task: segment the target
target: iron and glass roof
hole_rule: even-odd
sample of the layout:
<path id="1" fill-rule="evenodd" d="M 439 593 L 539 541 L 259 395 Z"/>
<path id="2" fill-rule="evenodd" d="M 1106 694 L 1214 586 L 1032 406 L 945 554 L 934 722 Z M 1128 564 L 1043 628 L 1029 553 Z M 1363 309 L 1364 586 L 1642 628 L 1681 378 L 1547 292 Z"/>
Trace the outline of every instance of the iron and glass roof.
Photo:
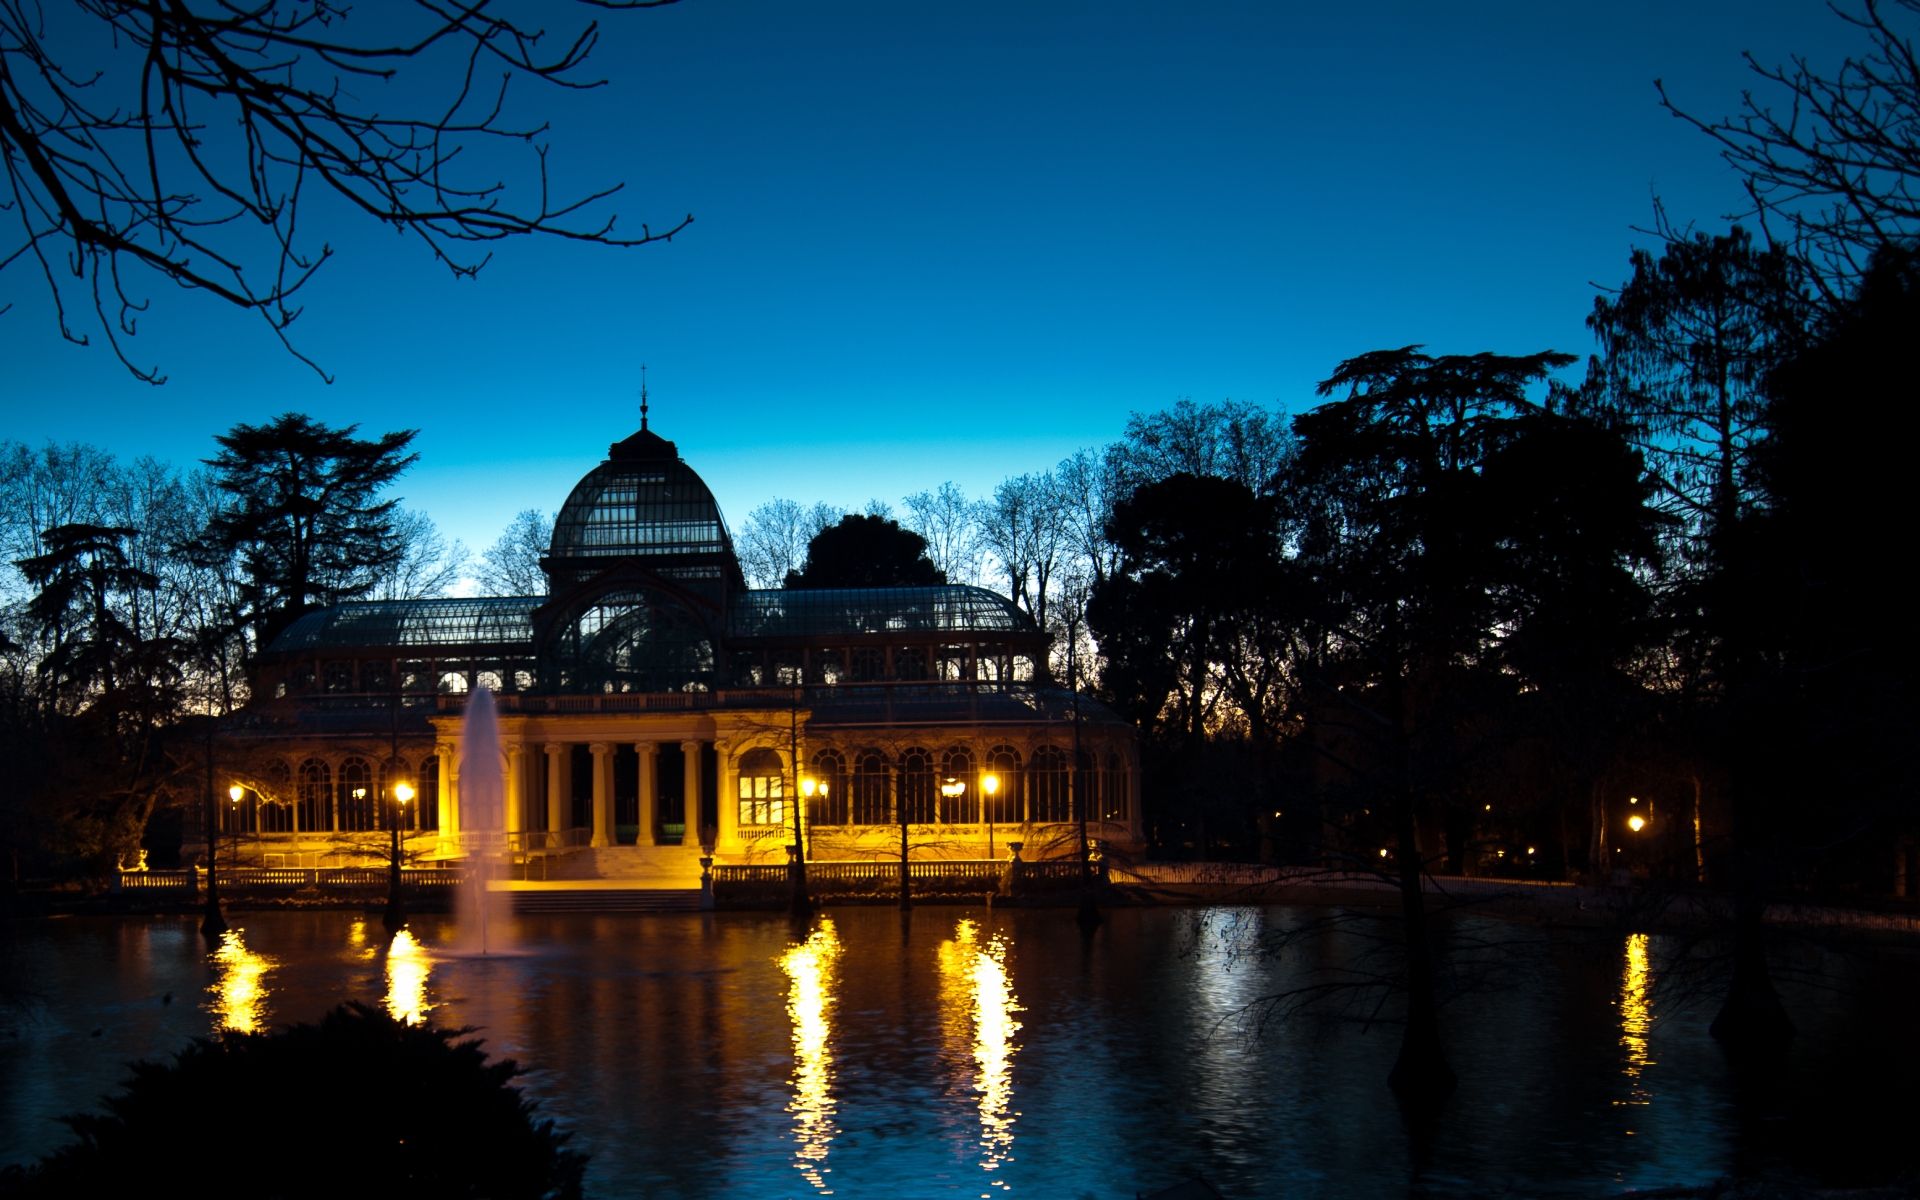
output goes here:
<path id="1" fill-rule="evenodd" d="M 551 560 L 731 554 L 731 539 L 710 489 L 691 468 L 676 458 L 658 457 L 642 459 L 610 459 L 591 471 L 576 485 L 556 518 L 550 550 Z"/>
<path id="2" fill-rule="evenodd" d="M 279 635 L 268 649 L 274 653 L 353 648 L 488 648 L 516 654 L 533 653 L 532 612 L 547 601 L 547 596 L 490 598 L 458 598 L 397 601 L 349 602 L 304 615 Z"/>
<path id="3" fill-rule="evenodd" d="M 1037 631 L 1031 619 L 1006 598 L 983 588 L 959 585 L 905 588 L 752 590 L 735 596 L 729 610 L 728 638 L 775 638 L 902 633 L 927 633 L 939 635 L 1030 634 Z"/>

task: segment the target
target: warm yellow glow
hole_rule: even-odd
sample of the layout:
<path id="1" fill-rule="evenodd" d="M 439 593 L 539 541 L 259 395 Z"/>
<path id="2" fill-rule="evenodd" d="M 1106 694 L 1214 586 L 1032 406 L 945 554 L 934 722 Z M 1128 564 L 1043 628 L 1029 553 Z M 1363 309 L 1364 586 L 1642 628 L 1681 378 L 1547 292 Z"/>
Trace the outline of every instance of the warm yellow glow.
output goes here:
<path id="1" fill-rule="evenodd" d="M 1530 856 L 1536 854 L 1536 849 L 1533 847 L 1527 847 L 1526 853 Z"/>
<path id="2" fill-rule="evenodd" d="M 422 1022 L 430 1009 L 427 999 L 427 983 L 431 968 L 431 961 L 425 949 L 409 929 L 401 929 L 394 937 L 387 950 L 386 967 L 387 991 L 385 1007 L 395 1019 L 414 1024 Z"/>
<path id="3" fill-rule="evenodd" d="M 1000 785 L 1000 780 L 997 775 L 989 773 L 981 778 L 981 785 L 986 794 L 990 796 L 996 795 Z"/>
<path id="4" fill-rule="evenodd" d="M 1389 852 L 1385 847 L 1379 850 L 1379 857 L 1385 858 L 1389 856 Z"/>
<path id="5" fill-rule="evenodd" d="M 1649 935 L 1637 932 L 1627 938 L 1625 969 L 1619 1006 L 1622 1024 L 1621 1044 L 1626 1052 L 1625 1075 L 1637 1079 L 1645 1068 L 1654 1065 L 1649 1053 L 1648 1038 L 1653 1021 L 1650 996 L 1652 982 L 1649 959 Z M 1647 1104 L 1648 1099 L 1637 1092 L 1634 1099 L 1616 1103 Z"/>
<path id="6" fill-rule="evenodd" d="M 1638 815 L 1631 816 L 1627 823 L 1630 829 L 1637 833 L 1645 826 L 1646 822 Z"/>
<path id="7" fill-rule="evenodd" d="M 811 798 L 815 795 L 818 788 L 817 781 L 809 777 L 801 778 L 800 785 L 801 794 L 806 797 Z"/>
<path id="8" fill-rule="evenodd" d="M 246 948 L 241 929 L 232 929 L 223 935 L 214 956 L 218 974 L 210 989 L 213 996 L 212 1008 L 220 1029 L 245 1033 L 261 1031 L 265 1026 L 267 1015 L 267 992 L 263 977 L 277 962 Z"/>
<path id="9" fill-rule="evenodd" d="M 1017 1048 L 1015 1036 L 1022 1026 L 1013 1016 L 1021 1010 L 1014 995 L 1006 965 L 1007 943 L 997 934 L 985 948 L 980 945 L 978 924 L 968 918 L 957 922 L 953 939 L 940 945 L 944 1022 L 951 1037 L 965 1036 L 974 1062 L 983 1171 L 994 1172 L 1010 1158 L 1017 1112 L 1011 1111 L 1012 1089 L 1011 1060 Z M 1009 1187 L 1004 1180 L 990 1179 L 987 1186 Z"/>
<path id="10" fill-rule="evenodd" d="M 402 782 L 396 785 L 394 791 L 395 796 L 399 803 L 405 804 L 411 801 L 415 795 L 414 789 L 408 783 Z"/>
<path id="11" fill-rule="evenodd" d="M 949 798 L 955 798 L 964 794 L 966 787 L 964 781 L 949 778 L 944 781 L 940 789 L 942 796 Z"/>
<path id="12" fill-rule="evenodd" d="M 233 803 L 238 803 L 243 799 L 245 789 L 240 784 L 233 784 L 228 790 L 229 797 Z"/>
<path id="13" fill-rule="evenodd" d="M 778 962 L 791 981 L 787 1005 L 795 1054 L 794 1093 L 787 1110 L 795 1116 L 796 1166 L 812 1187 L 822 1194 L 831 1194 L 824 1176 L 832 1171 L 825 1164 L 836 1128 L 834 1120 L 835 1102 L 832 1094 L 831 1011 L 834 1001 L 834 970 L 841 948 L 833 921 L 824 917 L 805 942 L 788 948 Z"/>

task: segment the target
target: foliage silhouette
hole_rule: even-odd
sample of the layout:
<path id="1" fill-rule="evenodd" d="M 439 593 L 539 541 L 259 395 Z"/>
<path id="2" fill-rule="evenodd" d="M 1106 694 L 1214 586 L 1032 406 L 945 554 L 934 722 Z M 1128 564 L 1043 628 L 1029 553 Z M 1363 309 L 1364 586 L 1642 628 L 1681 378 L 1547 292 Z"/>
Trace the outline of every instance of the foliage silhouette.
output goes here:
<path id="1" fill-rule="evenodd" d="M 847 514 L 835 525 L 823 529 L 810 540 L 803 569 L 788 574 L 785 585 L 791 588 L 839 588 L 925 586 L 946 583 L 946 575 L 927 556 L 927 539 L 903 527 L 895 520 L 877 515 Z"/>
<path id="2" fill-rule="evenodd" d="M 318 1024 L 299 1024 L 271 1033 L 227 1033 L 215 1040 L 196 1039 L 169 1064 L 137 1062 L 121 1091 L 106 1098 L 106 1112 L 64 1118 L 81 1140 L 26 1168 L 13 1167 L 0 1177 L 0 1196 L 25 1198 L 108 1194 L 151 1187 L 154 1169 L 196 1146 L 208 1156 L 204 1183 L 220 1196 L 285 1198 L 380 1197 L 564 1198 L 580 1196 L 585 1160 L 510 1082 L 520 1071 L 511 1059 L 488 1063 L 478 1040 L 460 1040 L 469 1031 L 409 1024 L 367 1006 L 349 1003 L 326 1014 Z M 290 1132 L 313 1151 L 289 1157 Z"/>

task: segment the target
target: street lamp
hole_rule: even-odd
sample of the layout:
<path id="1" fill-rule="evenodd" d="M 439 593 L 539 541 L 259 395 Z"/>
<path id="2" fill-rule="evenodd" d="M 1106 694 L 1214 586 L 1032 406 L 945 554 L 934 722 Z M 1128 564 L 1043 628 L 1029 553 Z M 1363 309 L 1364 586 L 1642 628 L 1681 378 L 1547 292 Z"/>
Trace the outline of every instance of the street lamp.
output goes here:
<path id="1" fill-rule="evenodd" d="M 1627 823 L 1629 827 L 1633 832 L 1637 833 L 1643 829 L 1646 823 L 1644 819 L 1637 814 L 1630 817 Z"/>
<path id="2" fill-rule="evenodd" d="M 981 778 L 981 785 L 985 794 L 983 802 L 983 810 L 986 820 L 989 843 L 989 860 L 994 859 L 992 805 L 993 799 L 997 794 L 1001 782 L 997 774 L 989 773 Z"/>
<path id="3" fill-rule="evenodd" d="M 390 825 L 390 860 L 389 895 L 383 917 L 383 925 L 390 934 L 396 933 L 407 923 L 402 898 L 402 885 L 400 827 L 405 818 L 406 806 L 415 796 L 415 790 L 403 780 L 394 786 L 393 793 L 396 805 Z"/>

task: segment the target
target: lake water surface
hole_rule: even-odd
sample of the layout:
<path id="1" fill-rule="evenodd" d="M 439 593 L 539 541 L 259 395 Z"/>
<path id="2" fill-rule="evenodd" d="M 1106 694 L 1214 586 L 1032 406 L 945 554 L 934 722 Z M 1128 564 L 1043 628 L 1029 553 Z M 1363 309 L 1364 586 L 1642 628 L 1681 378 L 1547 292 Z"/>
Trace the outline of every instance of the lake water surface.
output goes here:
<path id="1" fill-rule="evenodd" d="M 339 912 L 235 914 L 236 933 L 210 955 L 189 918 L 76 918 L 14 923 L 0 932 L 13 1008 L 0 1015 L 0 1162 L 26 1161 L 67 1139 L 55 1116 L 92 1106 L 134 1058 L 164 1056 L 195 1035 L 309 1019 L 350 997 L 480 1031 L 490 1050 L 528 1068 L 524 1084 L 592 1156 L 588 1192 L 599 1197 L 1000 1196 L 1127 1198 L 1200 1173 L 1229 1199 L 1398 1195 L 1600 1195 L 1761 1171 L 1837 1184 L 1883 1181 L 1913 1166 L 1920 1059 L 1914 964 L 1905 958 L 1822 961 L 1828 987 L 1787 989 L 1802 1035 L 1777 1062 L 1735 1067 L 1706 1033 L 1712 1007 L 1659 1007 L 1660 938 L 1635 935 L 1573 938 L 1512 985 L 1451 1004 L 1444 1025 L 1461 1087 L 1431 1128 L 1411 1133 L 1385 1086 L 1399 1031 L 1356 1021 L 1296 1019 L 1253 1030 L 1236 1015 L 1289 980 L 1290 961 L 1233 955 L 1229 943 L 1299 914 L 1292 909 L 1122 909 L 1087 943 L 1064 912 L 923 907 L 905 922 L 891 909 L 834 909 L 806 931 L 758 914 L 520 917 L 513 932 L 530 953 L 487 960 L 442 957 L 451 926 L 429 916 L 391 945 L 371 918 Z M 315 1150 L 289 1129 L 289 1166 Z"/>

